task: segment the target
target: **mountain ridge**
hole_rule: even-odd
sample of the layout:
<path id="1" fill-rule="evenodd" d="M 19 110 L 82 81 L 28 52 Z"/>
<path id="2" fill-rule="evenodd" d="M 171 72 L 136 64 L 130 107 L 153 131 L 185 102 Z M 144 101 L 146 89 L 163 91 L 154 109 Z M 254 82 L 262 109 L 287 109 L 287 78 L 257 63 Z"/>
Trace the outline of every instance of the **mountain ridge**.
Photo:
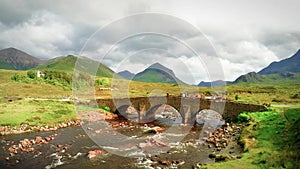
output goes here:
<path id="1" fill-rule="evenodd" d="M 15 48 L 11 47 L 9 48 L 7 48 L 0 50 L 0 68 L 4 69 L 17 70 L 27 70 L 35 67 L 45 62 L 45 61 L 39 59 L 27 53 Z"/>
<path id="2" fill-rule="evenodd" d="M 261 75 L 265 74 L 269 74 L 282 73 L 291 72 L 295 73 L 300 72 L 300 48 L 295 54 L 288 58 L 281 60 L 277 62 L 273 62 L 269 64 L 269 65 L 258 72 L 258 74 L 262 74 Z"/>

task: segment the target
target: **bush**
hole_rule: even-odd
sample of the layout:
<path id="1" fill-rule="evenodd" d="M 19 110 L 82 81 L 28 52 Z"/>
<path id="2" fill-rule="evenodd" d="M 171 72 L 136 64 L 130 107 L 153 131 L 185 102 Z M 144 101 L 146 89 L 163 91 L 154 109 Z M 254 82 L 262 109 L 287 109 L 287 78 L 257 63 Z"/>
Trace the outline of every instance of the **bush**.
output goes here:
<path id="1" fill-rule="evenodd" d="M 32 78 L 30 79 L 35 79 L 37 76 L 37 71 L 35 70 L 30 70 L 28 71 L 27 72 L 27 77 Z"/>
<path id="2" fill-rule="evenodd" d="M 96 79 L 95 83 L 100 86 L 101 85 L 106 86 L 110 84 L 109 80 L 105 78 L 101 78 L 103 79 Z"/>
<path id="3" fill-rule="evenodd" d="M 72 89 L 72 74 L 70 73 L 60 71 L 52 70 L 43 70 L 44 75 L 39 78 L 37 78 L 37 71 L 35 70 L 30 70 L 27 72 L 27 76 L 25 75 L 20 74 L 16 74 L 11 77 L 11 80 L 18 81 L 16 82 L 31 83 L 37 83 L 39 84 L 44 83 L 62 87 L 66 89 Z M 77 82 L 73 85 L 77 88 L 88 86 L 90 86 L 91 82 L 92 82 L 92 78 L 87 74 L 78 73 L 76 76 L 77 76 Z M 99 83 L 103 84 L 104 85 L 110 84 L 109 80 L 102 78 Z"/>
<path id="4" fill-rule="evenodd" d="M 246 112 L 239 114 L 237 118 L 238 118 L 238 122 L 241 123 L 245 122 L 249 122 L 251 117 L 249 117 L 251 116 L 247 114 L 249 113 L 244 113 Z"/>
<path id="5" fill-rule="evenodd" d="M 300 93 L 296 93 L 298 94 L 294 94 L 289 97 L 292 99 L 300 99 Z"/>
<path id="6" fill-rule="evenodd" d="M 11 78 L 11 80 L 18 81 L 23 81 L 27 78 L 23 75 L 17 74 L 14 74 Z"/>

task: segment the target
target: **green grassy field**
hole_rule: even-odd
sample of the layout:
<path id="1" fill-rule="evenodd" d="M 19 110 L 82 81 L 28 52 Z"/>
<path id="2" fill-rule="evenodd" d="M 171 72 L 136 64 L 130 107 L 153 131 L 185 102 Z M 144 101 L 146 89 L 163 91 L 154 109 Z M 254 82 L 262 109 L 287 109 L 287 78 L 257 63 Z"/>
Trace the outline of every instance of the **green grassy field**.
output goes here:
<path id="1" fill-rule="evenodd" d="M 279 84 L 275 85 L 257 84 L 246 84 L 234 85 L 230 85 L 226 87 L 227 97 L 228 99 L 240 102 L 252 103 L 257 104 L 269 103 L 274 104 L 298 103 L 300 102 L 300 83 L 296 84 L 294 83 L 290 83 L 292 84 Z M 235 99 L 237 95 L 238 99 Z"/>
<path id="2" fill-rule="evenodd" d="M 70 89 L 66 89 L 62 87 L 49 84 L 30 83 L 26 83 L 18 82 L 11 80 L 11 77 L 16 74 L 18 74 L 26 76 L 26 71 L 6 70 L 0 69 L 0 97 L 17 97 L 21 98 L 28 97 L 49 98 L 57 98 L 71 95 L 72 91 Z"/>
<path id="3" fill-rule="evenodd" d="M 300 167 L 300 157 L 299 153 L 300 145 L 300 108 L 288 108 L 284 109 L 274 108 L 266 112 L 247 113 L 251 116 L 251 121 L 247 124 L 242 133 L 241 140 L 242 144 L 244 144 L 244 150 L 247 151 L 243 154 L 241 159 L 234 160 L 220 163 L 216 163 L 201 167 L 203 168 L 216 169 L 240 169 L 245 168 L 249 169 L 264 168 L 288 168 L 292 169 Z"/>
<path id="4" fill-rule="evenodd" d="M 31 126 L 46 126 L 44 125 L 53 126 L 63 122 L 73 121 L 77 119 L 77 115 L 74 110 L 74 105 L 66 102 L 51 101 L 43 100 L 21 100 L 8 103 L 0 103 L 0 125 L 3 126 L 7 125 L 12 127 L 14 126 L 18 126 L 22 124 L 27 124 Z"/>
<path id="5" fill-rule="evenodd" d="M 130 81 L 118 78 L 95 77 L 100 81 L 105 81 L 105 83 L 96 83 L 95 90 L 96 97 L 108 98 L 112 97 L 112 91 L 107 90 L 107 91 L 100 90 L 101 87 L 110 87 L 114 88 L 114 97 L 123 97 L 129 95 L 130 97 L 147 96 L 158 94 L 159 95 L 165 95 L 167 92 L 171 95 L 178 95 L 181 93 L 195 93 L 199 92 L 200 94 L 209 95 L 214 94 L 214 89 L 207 87 L 198 87 L 181 84 L 180 85 L 174 84 L 152 83 L 147 83 L 134 81 Z M 227 99 L 239 102 L 253 103 L 258 104 L 268 103 L 275 104 L 298 103 L 300 102 L 300 84 L 290 83 L 292 84 L 279 84 L 275 85 L 259 84 L 248 84 L 226 85 L 226 95 Z M 26 71 L 0 70 L 0 97 L 18 97 L 22 98 L 27 97 L 50 98 L 55 98 L 69 96 L 73 93 L 70 87 L 64 87 L 38 82 L 30 82 L 26 83 L 13 81 L 11 78 L 14 74 L 18 74 L 26 76 Z"/>

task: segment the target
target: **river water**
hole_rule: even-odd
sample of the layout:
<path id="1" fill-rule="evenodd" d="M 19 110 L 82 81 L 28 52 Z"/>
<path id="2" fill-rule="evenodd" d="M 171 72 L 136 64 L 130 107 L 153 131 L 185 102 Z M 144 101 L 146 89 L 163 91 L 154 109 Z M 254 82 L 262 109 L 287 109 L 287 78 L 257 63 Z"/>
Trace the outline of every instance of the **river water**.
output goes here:
<path id="1" fill-rule="evenodd" d="M 1 136 L 0 168 L 31 168 L 43 168 L 47 169 L 54 168 L 98 168 L 167 168 L 191 168 L 197 164 L 215 162 L 211 159 L 207 156 L 212 152 L 218 151 L 221 152 L 230 150 L 233 156 L 238 156 L 241 152 L 241 148 L 234 143 L 223 150 L 217 150 L 206 143 L 204 143 L 199 139 L 203 126 L 199 125 L 193 126 L 188 126 L 177 124 L 169 125 L 170 118 L 162 119 L 149 124 L 141 124 L 124 119 L 120 119 L 111 121 L 102 121 L 95 123 L 87 123 L 86 125 L 59 129 L 55 131 L 47 132 L 30 133 L 15 135 Z M 19 151 L 17 155 L 10 157 L 8 149 L 11 145 L 16 144 L 23 139 L 35 139 L 36 136 L 47 137 L 56 134 L 55 138 L 47 144 L 34 145 L 35 151 L 29 153 Z M 102 150 L 107 153 L 95 158 L 89 159 L 88 152 L 92 150 Z M 163 129 L 158 132 L 153 129 Z M 176 118 L 172 121 L 181 121 Z"/>

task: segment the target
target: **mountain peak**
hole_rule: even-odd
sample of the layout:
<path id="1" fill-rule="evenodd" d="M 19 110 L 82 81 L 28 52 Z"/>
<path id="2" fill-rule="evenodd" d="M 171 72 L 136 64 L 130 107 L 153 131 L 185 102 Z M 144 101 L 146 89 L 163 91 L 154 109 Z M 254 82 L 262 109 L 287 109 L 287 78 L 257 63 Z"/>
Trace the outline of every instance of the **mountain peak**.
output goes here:
<path id="1" fill-rule="evenodd" d="M 149 68 L 162 69 L 160 68 L 165 69 L 169 69 L 167 68 L 161 64 L 157 62 L 153 64 L 148 67 Z"/>
<path id="2" fill-rule="evenodd" d="M 175 76 L 174 72 L 170 69 L 161 64 L 157 62 L 153 64 L 148 67 L 147 69 L 154 69 L 159 70 L 171 75 L 171 76 Z"/>
<path id="3" fill-rule="evenodd" d="M 5 52 L 10 54 L 15 53 L 20 53 L 28 55 L 30 55 L 25 52 L 13 47 L 8 47 L 10 48 L 7 48 L 0 50 L 1 53 L 4 53 Z"/>
<path id="4" fill-rule="evenodd" d="M 10 47 L 2 50 L 14 50 L 21 51 L 13 47 Z"/>
<path id="5" fill-rule="evenodd" d="M 251 83 L 260 82 L 262 80 L 262 76 L 255 72 L 250 72 L 244 75 L 242 75 L 235 80 L 234 83 L 238 83 L 242 82 L 247 83 Z"/>
<path id="6" fill-rule="evenodd" d="M 157 62 L 151 65 L 143 71 L 135 75 L 136 76 L 132 79 L 136 81 L 150 82 L 169 83 L 176 83 L 181 82 L 175 75 L 173 71 L 170 69 Z"/>
<path id="7" fill-rule="evenodd" d="M 41 60 L 30 55 L 18 49 L 11 47 L 9 48 L 8 48 L 0 50 L 0 68 L 5 69 L 6 69 L 25 70 L 33 68 L 37 66 L 43 62 Z"/>

